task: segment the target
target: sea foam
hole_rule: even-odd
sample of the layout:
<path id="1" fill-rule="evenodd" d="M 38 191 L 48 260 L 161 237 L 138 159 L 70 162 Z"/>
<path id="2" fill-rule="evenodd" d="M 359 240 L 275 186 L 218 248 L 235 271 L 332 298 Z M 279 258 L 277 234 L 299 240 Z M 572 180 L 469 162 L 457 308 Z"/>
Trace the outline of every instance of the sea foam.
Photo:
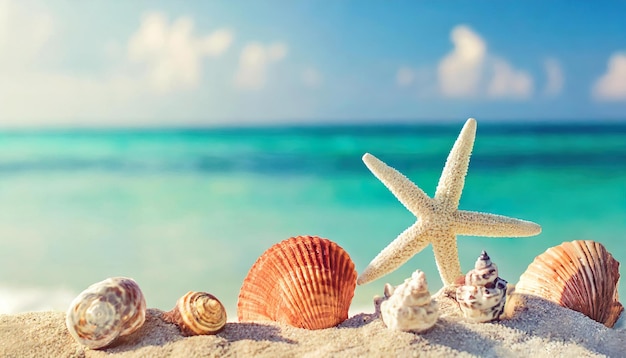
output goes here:
<path id="1" fill-rule="evenodd" d="M 78 294 L 67 289 L 59 288 L 50 290 L 41 288 L 32 287 L 28 288 L 0 287 L 0 314 L 13 314 L 34 311 L 48 311 L 50 310 L 63 311 L 67 310 L 71 301 Z"/>

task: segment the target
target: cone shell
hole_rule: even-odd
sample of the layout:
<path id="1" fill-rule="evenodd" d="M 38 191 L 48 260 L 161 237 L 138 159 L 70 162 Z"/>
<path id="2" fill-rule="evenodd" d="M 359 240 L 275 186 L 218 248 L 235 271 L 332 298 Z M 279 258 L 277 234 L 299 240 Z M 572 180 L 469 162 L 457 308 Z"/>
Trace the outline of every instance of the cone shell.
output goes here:
<path id="1" fill-rule="evenodd" d="M 498 276 L 498 270 L 496 264 L 492 262 L 486 251 L 483 251 L 475 263 L 475 268 L 467 273 L 464 280 L 464 285 L 457 286 L 455 296 L 461 310 L 467 319 L 474 322 L 488 322 L 499 318 L 502 313 L 503 313 L 506 301 L 507 283 L 508 282 Z"/>
<path id="2" fill-rule="evenodd" d="M 205 292 L 194 292 L 190 291 L 178 300 L 175 308 L 163 314 L 163 319 L 168 322 L 178 325 L 182 333 L 187 336 L 196 335 L 209 335 L 219 333 L 225 326 L 227 319 L 226 310 L 220 301 L 214 296 Z"/>
<path id="3" fill-rule="evenodd" d="M 115 277 L 93 284 L 76 297 L 72 302 L 66 316 L 66 325 L 69 332 L 76 341 L 92 349 L 102 348 L 108 345 L 118 337 L 130 334 L 140 328 L 145 320 L 146 304 L 145 299 L 137 283 L 133 279 L 122 277 Z"/>
<path id="4" fill-rule="evenodd" d="M 321 329 L 335 326 L 348 318 L 348 310 L 355 291 L 357 275 L 354 264 L 345 250 L 330 240 L 312 236 L 298 236 L 283 241 L 271 247 L 254 263 L 243 283 L 238 300 L 238 321 L 276 321 L 296 327 L 310 329 Z"/>
<path id="5" fill-rule="evenodd" d="M 535 258 L 522 275 L 515 289 L 515 293 L 537 296 L 573 310 L 580 312 L 597 321 L 609 327 L 613 327 L 623 309 L 618 299 L 619 264 L 601 243 L 591 241 L 571 241 L 551 248 Z"/>

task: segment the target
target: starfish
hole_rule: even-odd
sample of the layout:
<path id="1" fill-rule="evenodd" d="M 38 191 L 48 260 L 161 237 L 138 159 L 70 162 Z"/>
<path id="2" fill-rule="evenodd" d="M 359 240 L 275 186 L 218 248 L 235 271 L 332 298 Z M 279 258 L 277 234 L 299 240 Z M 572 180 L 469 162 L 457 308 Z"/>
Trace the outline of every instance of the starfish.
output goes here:
<path id="1" fill-rule="evenodd" d="M 433 198 L 428 197 L 420 188 L 399 172 L 367 152 L 363 157 L 363 161 L 370 170 L 398 199 L 406 208 L 419 219 L 403 232 L 374 258 L 359 277 L 357 281 L 360 285 L 373 281 L 395 270 L 428 245 L 432 243 L 436 264 L 445 287 L 449 285 L 462 274 L 458 254 L 456 235 L 500 237 L 512 237 L 533 236 L 541 233 L 541 227 L 535 223 L 493 214 L 459 210 L 458 208 L 476 132 L 476 120 L 470 117 L 463 127 L 447 159 Z"/>

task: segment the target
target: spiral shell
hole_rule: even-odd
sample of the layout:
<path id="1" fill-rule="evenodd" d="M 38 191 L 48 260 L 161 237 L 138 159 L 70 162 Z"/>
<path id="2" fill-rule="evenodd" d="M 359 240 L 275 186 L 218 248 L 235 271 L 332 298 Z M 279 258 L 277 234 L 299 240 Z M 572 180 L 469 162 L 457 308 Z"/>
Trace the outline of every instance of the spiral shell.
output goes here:
<path id="1" fill-rule="evenodd" d="M 187 336 L 196 335 L 209 335 L 219 333 L 225 326 L 227 319 L 226 310 L 220 301 L 214 296 L 205 292 L 194 292 L 190 291 L 179 299 L 176 305 L 171 311 L 164 313 L 163 318 L 166 322 L 174 323 L 178 326 L 183 334 Z"/>
<path id="2" fill-rule="evenodd" d="M 549 249 L 535 259 L 521 276 L 515 289 L 515 293 L 537 296 L 573 310 L 580 312 L 597 321 L 609 327 L 613 327 L 624 308 L 618 299 L 619 264 L 601 243 L 589 240 L 587 241 L 577 240 L 570 242 L 565 242 Z"/>
<path id="3" fill-rule="evenodd" d="M 498 319 L 503 312 L 506 300 L 507 282 L 498 276 L 497 266 L 493 263 L 486 252 L 483 250 L 475 264 L 475 268 L 467 273 L 464 280 L 464 284 L 456 288 L 456 299 L 465 317 L 471 321 L 478 322 L 486 322 Z"/>
<path id="4" fill-rule="evenodd" d="M 145 299 L 137 283 L 133 279 L 122 277 L 116 277 L 104 280 L 90 286 L 76 297 L 72 302 L 66 314 L 66 325 L 73 338 L 80 343 L 90 348 L 95 349 L 107 346 L 119 336 L 127 335 L 135 331 L 142 326 L 145 320 L 146 306 Z"/>
<path id="5" fill-rule="evenodd" d="M 425 274 L 421 270 L 416 270 L 411 277 L 395 288 L 389 284 L 385 284 L 385 296 L 380 304 L 381 315 L 383 321 L 388 328 L 403 331 L 422 332 L 431 328 L 436 322 L 439 316 L 438 306 L 435 300 L 432 300 L 429 292 Z M 375 297 L 375 303 L 379 300 Z"/>
<path id="6" fill-rule="evenodd" d="M 251 268 L 241 287 L 238 302 L 238 320 L 243 321 L 276 321 L 296 327 L 310 329 L 321 329 L 335 326 L 347 319 L 349 306 L 354 295 L 357 275 L 354 264 L 345 250 L 330 240 L 312 236 L 298 236 L 283 241 L 273 246 L 260 256 Z"/>

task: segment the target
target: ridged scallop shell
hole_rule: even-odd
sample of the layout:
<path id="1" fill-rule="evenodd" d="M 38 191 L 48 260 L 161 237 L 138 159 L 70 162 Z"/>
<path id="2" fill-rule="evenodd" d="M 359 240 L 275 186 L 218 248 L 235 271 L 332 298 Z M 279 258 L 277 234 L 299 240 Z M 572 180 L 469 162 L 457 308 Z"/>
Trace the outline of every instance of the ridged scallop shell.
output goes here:
<path id="1" fill-rule="evenodd" d="M 537 296 L 573 310 L 580 312 L 597 321 L 609 327 L 613 327 L 624 308 L 618 299 L 619 264 L 601 243 L 589 240 L 587 241 L 577 240 L 570 242 L 565 242 L 548 250 L 535 258 L 522 275 L 515 289 L 515 293 Z"/>
<path id="2" fill-rule="evenodd" d="M 469 320 L 475 322 L 488 322 L 499 318 L 504 309 L 506 300 L 507 282 L 498 276 L 497 266 L 491 260 L 484 250 L 475 263 L 475 267 L 466 274 L 464 284 L 456 288 L 456 299 L 465 317 Z"/>
<path id="3" fill-rule="evenodd" d="M 72 302 L 66 314 L 66 325 L 73 338 L 80 343 L 90 348 L 95 349 L 107 346 L 119 336 L 127 335 L 135 331 L 142 326 L 145 320 L 146 306 L 145 299 L 137 283 L 133 279 L 122 277 L 116 277 L 104 280 L 90 286 L 76 297 Z"/>
<path id="4" fill-rule="evenodd" d="M 439 316 L 438 305 L 431 297 L 424 272 L 417 270 L 406 280 L 395 288 L 389 284 L 385 284 L 385 296 L 380 304 L 381 316 L 383 321 L 388 328 L 403 331 L 422 332 L 431 328 L 436 322 Z M 376 304 L 379 298 L 375 298 Z"/>
<path id="5" fill-rule="evenodd" d="M 312 236 L 298 236 L 283 241 L 273 246 L 260 256 L 251 268 L 240 290 L 238 302 L 238 321 L 276 321 L 296 327 L 310 329 L 321 329 L 335 326 L 348 318 L 348 310 L 355 291 L 357 275 L 354 264 L 345 250 L 330 240 Z"/>
<path id="6" fill-rule="evenodd" d="M 219 333 L 225 326 L 227 319 L 226 310 L 220 301 L 214 296 L 205 292 L 194 292 L 190 291 L 179 299 L 176 305 L 171 311 L 164 313 L 163 318 L 166 321 L 178 325 L 182 333 L 187 336 L 196 335 L 209 335 Z"/>

